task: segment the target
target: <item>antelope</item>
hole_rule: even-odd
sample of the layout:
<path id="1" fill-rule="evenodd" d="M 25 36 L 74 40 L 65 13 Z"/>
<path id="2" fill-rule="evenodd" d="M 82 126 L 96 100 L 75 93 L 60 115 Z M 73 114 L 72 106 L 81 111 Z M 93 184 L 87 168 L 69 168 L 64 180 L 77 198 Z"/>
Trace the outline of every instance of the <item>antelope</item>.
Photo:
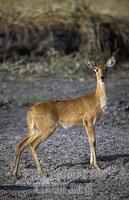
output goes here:
<path id="1" fill-rule="evenodd" d="M 95 61 L 87 59 L 86 63 L 89 68 L 93 70 L 96 74 L 97 83 L 96 84 L 96 90 L 86 95 L 82 96 L 72 99 L 47 100 L 34 104 L 29 110 L 27 114 L 27 122 L 29 131 L 27 137 L 20 142 L 17 149 L 16 154 L 15 166 L 13 172 L 13 176 L 17 176 L 18 167 L 21 154 L 26 146 L 29 146 L 36 166 L 39 173 L 43 174 L 38 157 L 36 152 L 36 148 L 37 148 L 39 144 L 46 140 L 47 138 L 53 134 L 57 127 L 61 125 L 65 128 L 77 124 L 81 124 L 84 126 L 87 133 L 90 147 L 90 165 L 98 170 L 101 170 L 97 162 L 96 155 L 96 144 L 95 129 L 95 125 L 96 121 L 100 116 L 107 108 L 107 96 L 105 78 L 106 80 L 107 69 L 114 66 L 116 62 L 114 55 L 107 60 L 106 64 L 102 64 L 96 65 Z"/>

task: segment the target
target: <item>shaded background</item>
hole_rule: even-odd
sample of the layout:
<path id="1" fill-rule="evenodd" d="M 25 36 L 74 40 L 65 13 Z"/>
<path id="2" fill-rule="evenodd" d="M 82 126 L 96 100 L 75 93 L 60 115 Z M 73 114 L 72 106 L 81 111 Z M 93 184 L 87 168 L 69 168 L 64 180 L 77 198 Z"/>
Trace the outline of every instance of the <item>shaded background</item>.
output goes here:
<path id="1" fill-rule="evenodd" d="M 110 0 L 105 2 L 102 0 L 93 1 L 87 0 L 69 0 L 65 1 L 37 0 L 24 0 L 20 1 L 16 0 L 12 0 L 4 1 L 0 0 L 0 62 L 4 64 L 1 67 L 16 71 L 23 73 L 27 71 L 41 73 L 45 72 L 54 73 L 62 72 L 71 73 L 79 72 L 85 70 L 85 64 L 84 57 L 94 57 L 99 61 L 107 59 L 116 49 L 120 49 L 118 57 L 119 62 L 125 62 L 129 60 L 129 0 L 120 1 L 122 0 Z M 29 62 L 28 69 L 25 65 Z M 10 65 L 15 62 L 15 66 Z M 33 66 L 36 62 L 37 66 Z"/>

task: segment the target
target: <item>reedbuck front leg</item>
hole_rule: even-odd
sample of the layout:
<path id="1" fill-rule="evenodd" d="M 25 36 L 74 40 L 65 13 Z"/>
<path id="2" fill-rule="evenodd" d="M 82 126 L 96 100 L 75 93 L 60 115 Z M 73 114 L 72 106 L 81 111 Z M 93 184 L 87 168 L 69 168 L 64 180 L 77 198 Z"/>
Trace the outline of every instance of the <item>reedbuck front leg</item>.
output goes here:
<path id="1" fill-rule="evenodd" d="M 95 167 L 97 170 L 101 170 L 97 163 L 96 156 L 96 142 L 95 133 L 92 121 L 88 121 L 84 120 L 83 123 L 87 133 L 90 147 L 90 163 L 91 167 Z"/>

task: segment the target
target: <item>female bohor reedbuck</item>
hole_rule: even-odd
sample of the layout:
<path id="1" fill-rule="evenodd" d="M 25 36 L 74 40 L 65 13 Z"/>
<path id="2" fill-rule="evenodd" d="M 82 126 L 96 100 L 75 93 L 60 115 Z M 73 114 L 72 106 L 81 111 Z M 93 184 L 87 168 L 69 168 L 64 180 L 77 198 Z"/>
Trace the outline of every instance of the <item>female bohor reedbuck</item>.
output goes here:
<path id="1" fill-rule="evenodd" d="M 78 98 L 62 100 L 49 100 L 43 101 L 33 105 L 29 110 L 27 116 L 27 122 L 29 130 L 28 136 L 19 143 L 18 148 L 16 154 L 16 159 L 13 174 L 15 176 L 17 175 L 18 167 L 21 154 L 26 146 L 29 145 L 32 153 L 33 158 L 35 162 L 38 172 L 42 173 L 39 160 L 38 159 L 36 151 L 37 146 L 45 140 L 51 135 L 53 134 L 57 127 L 61 125 L 65 127 L 70 126 L 77 124 L 83 124 L 85 128 L 87 133 L 90 146 L 90 165 L 96 169 L 101 170 L 97 163 L 96 158 L 96 143 L 94 126 L 96 121 L 105 110 L 107 106 L 106 98 L 107 99 L 106 93 L 106 89 L 105 80 L 107 68 L 115 66 L 116 61 L 114 56 L 113 56 L 107 60 L 106 64 L 101 64 L 97 66 L 94 61 L 87 60 L 87 66 L 95 71 L 97 80 L 96 89 L 95 91 L 86 95 L 78 97 Z"/>

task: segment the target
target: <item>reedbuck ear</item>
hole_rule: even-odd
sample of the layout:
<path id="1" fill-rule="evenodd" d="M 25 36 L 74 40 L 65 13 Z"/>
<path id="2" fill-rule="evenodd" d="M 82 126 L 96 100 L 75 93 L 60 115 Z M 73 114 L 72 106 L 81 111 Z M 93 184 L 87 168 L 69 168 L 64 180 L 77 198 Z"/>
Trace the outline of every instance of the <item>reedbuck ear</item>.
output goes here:
<path id="1" fill-rule="evenodd" d="M 87 67 L 93 70 L 94 72 L 96 69 L 96 65 L 95 61 L 87 59 L 86 62 Z"/>
<path id="2" fill-rule="evenodd" d="M 109 68 L 114 66 L 116 64 L 116 60 L 114 56 L 112 56 L 112 57 L 108 59 L 106 63 L 106 67 L 110 67 Z"/>

